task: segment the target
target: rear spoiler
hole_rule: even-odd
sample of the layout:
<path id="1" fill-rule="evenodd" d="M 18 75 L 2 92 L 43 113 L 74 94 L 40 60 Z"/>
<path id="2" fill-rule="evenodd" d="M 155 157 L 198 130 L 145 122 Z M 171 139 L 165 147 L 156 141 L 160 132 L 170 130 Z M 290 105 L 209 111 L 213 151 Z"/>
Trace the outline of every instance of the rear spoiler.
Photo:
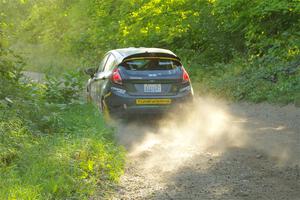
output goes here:
<path id="1" fill-rule="evenodd" d="M 167 59 L 178 61 L 180 62 L 180 58 L 174 55 L 165 53 L 156 53 L 150 52 L 152 53 L 145 52 L 147 53 L 143 53 L 135 54 L 125 57 L 122 61 L 122 63 L 128 61 L 132 60 L 136 60 L 148 58 L 149 59 L 153 58 L 154 60 L 154 58 Z"/>

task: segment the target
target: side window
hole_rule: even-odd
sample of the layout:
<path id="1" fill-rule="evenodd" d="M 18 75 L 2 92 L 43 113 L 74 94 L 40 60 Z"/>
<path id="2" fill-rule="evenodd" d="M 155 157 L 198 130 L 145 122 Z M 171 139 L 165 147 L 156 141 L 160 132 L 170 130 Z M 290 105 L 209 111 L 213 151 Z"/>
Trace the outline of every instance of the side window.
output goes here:
<path id="1" fill-rule="evenodd" d="M 104 72 L 111 70 L 115 63 L 115 59 L 113 55 L 111 53 L 106 63 L 103 71 L 106 71 Z"/>
<path id="2" fill-rule="evenodd" d="M 102 60 L 97 70 L 97 72 L 99 72 L 103 71 L 105 65 L 108 58 L 110 54 L 109 54 L 105 55 L 105 56 Z"/>

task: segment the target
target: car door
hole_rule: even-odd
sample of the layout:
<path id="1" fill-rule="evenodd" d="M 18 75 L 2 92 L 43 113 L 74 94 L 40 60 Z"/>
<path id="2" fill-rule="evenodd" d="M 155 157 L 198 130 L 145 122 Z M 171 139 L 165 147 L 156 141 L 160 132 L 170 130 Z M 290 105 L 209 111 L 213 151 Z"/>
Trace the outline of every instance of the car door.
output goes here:
<path id="1" fill-rule="evenodd" d="M 99 68 L 99 70 L 95 75 L 94 81 L 95 101 L 99 103 L 100 103 L 101 99 L 103 95 L 106 84 L 108 80 L 107 79 L 108 76 L 110 71 L 114 65 L 115 63 L 115 57 L 112 55 L 114 54 L 107 54 L 107 56 L 104 56 L 107 58 L 104 65 L 101 69 L 101 65 Z"/>
<path id="2" fill-rule="evenodd" d="M 94 75 L 92 79 L 91 77 L 90 84 L 91 96 L 94 101 L 97 102 L 97 101 L 99 94 L 98 95 L 99 89 L 97 88 L 98 82 L 98 78 L 97 78 L 101 72 L 102 72 L 107 61 L 109 56 L 109 54 L 107 54 L 107 56 L 106 54 L 100 63 L 95 74 Z"/>

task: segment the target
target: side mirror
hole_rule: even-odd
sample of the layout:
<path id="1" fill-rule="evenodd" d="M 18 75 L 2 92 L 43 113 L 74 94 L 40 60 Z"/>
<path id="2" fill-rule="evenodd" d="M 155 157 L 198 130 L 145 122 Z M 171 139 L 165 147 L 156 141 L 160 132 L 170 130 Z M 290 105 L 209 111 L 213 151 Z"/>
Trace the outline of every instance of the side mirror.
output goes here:
<path id="1" fill-rule="evenodd" d="M 104 73 L 102 71 L 101 73 L 97 73 L 93 78 L 95 80 L 101 80 L 105 79 Z"/>
<path id="2" fill-rule="evenodd" d="M 111 74 L 111 72 L 99 72 L 101 73 L 96 73 L 93 78 L 95 80 L 103 80 L 109 78 Z"/>
<path id="3" fill-rule="evenodd" d="M 97 69 L 95 68 L 87 68 L 89 69 L 85 69 L 84 72 L 91 77 L 93 77 L 96 72 Z"/>

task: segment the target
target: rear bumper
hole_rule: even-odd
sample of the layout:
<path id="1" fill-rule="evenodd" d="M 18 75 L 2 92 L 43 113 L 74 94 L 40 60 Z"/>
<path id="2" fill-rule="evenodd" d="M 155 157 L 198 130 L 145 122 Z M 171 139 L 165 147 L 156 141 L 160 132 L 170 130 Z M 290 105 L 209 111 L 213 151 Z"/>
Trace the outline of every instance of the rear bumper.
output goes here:
<path id="1" fill-rule="evenodd" d="M 193 101 L 193 94 L 192 90 L 190 91 L 182 92 L 172 96 L 132 96 L 125 93 L 123 94 L 119 92 L 115 91 L 111 91 L 106 97 L 105 99 L 104 99 L 107 106 L 111 113 L 118 114 L 158 114 L 166 112 L 173 108 L 175 109 L 180 108 L 181 108 L 183 104 Z M 150 105 L 137 105 L 136 103 L 136 99 L 170 99 L 172 103 L 165 105 L 158 105 L 154 104 Z"/>

